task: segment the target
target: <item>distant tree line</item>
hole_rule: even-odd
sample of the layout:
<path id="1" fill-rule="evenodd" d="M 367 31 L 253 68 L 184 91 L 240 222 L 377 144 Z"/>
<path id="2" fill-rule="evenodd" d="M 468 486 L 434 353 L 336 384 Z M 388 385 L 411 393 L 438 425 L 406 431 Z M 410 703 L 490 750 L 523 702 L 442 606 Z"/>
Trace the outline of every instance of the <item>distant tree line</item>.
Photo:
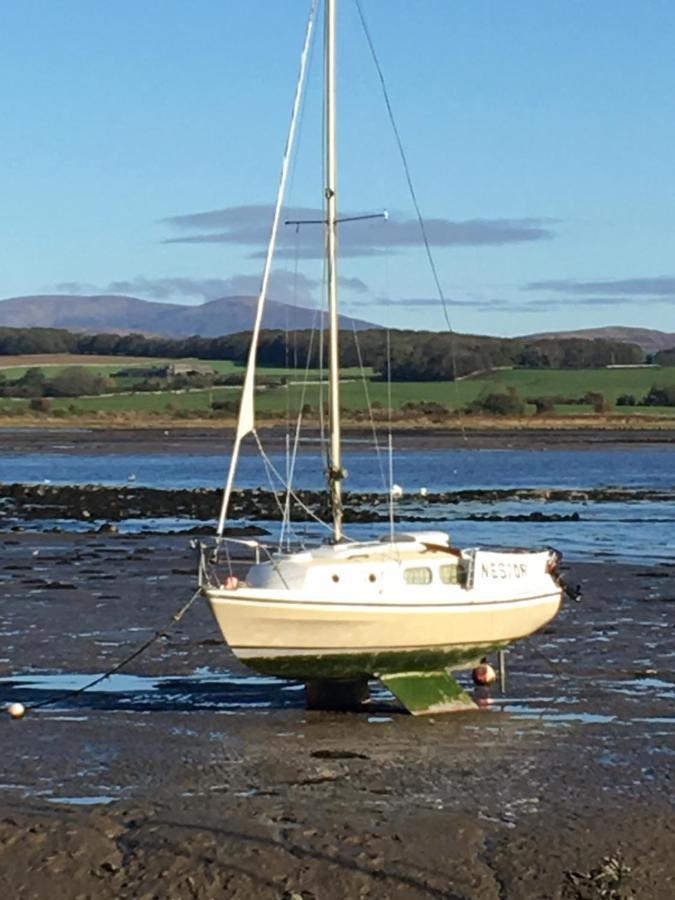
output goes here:
<path id="1" fill-rule="evenodd" d="M 38 367 L 30 367 L 18 378 L 8 378 L 0 372 L 0 397 L 9 397 L 17 399 L 76 397 L 127 392 L 158 392 L 208 388 L 216 386 L 240 386 L 245 378 L 240 372 L 226 374 L 190 373 L 162 376 L 146 376 L 127 384 L 120 384 L 116 373 L 111 376 L 101 374 L 86 366 L 69 366 L 52 375 L 47 374 L 49 370 Z M 268 388 L 280 387 L 288 380 L 286 376 L 270 376 L 258 377 L 256 386 Z"/>
<path id="2" fill-rule="evenodd" d="M 66 367 L 49 379 L 40 367 L 29 367 L 18 379 L 7 379 L 0 372 L 0 396 L 27 399 L 47 397 L 70 397 L 100 395 L 114 390 L 114 382 L 109 378 L 82 366 Z"/>
<path id="3" fill-rule="evenodd" d="M 387 333 L 382 328 L 356 332 L 344 331 L 339 334 L 342 366 L 371 366 L 380 378 L 386 378 L 389 369 L 393 381 L 418 381 L 451 380 L 477 372 L 502 367 L 568 369 L 601 367 L 614 364 L 627 365 L 642 363 L 644 354 L 638 345 L 610 340 L 506 338 L 393 329 L 389 334 L 389 353 L 387 349 Z M 149 337 L 138 334 L 78 334 L 59 329 L 39 328 L 28 329 L 0 327 L 0 355 L 72 353 L 135 357 L 221 359 L 244 363 L 249 355 L 250 331 L 213 338 L 195 336 L 177 339 Z M 260 336 L 258 359 L 261 366 L 317 368 L 327 360 L 326 336 L 307 330 L 296 331 L 264 330 Z M 656 354 L 656 362 L 667 359 L 672 350 Z"/>
<path id="4" fill-rule="evenodd" d="M 653 355 L 652 360 L 654 363 L 664 367 L 675 366 L 675 346 L 674 348 L 658 351 Z"/>
<path id="5" fill-rule="evenodd" d="M 660 385 L 654 384 L 643 398 L 638 398 L 631 394 L 623 394 L 617 398 L 617 406 L 675 406 L 675 385 Z"/>

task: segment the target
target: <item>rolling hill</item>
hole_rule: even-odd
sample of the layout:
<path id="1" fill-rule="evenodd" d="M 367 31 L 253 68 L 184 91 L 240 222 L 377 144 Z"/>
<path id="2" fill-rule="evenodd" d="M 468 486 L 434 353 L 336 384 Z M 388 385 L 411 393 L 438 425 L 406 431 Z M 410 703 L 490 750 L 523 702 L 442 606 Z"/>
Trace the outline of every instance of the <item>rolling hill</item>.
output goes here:
<path id="1" fill-rule="evenodd" d="M 616 340 L 639 345 L 645 352 L 652 353 L 662 350 L 670 349 L 675 347 L 675 333 L 663 332 L 659 330 L 626 326 L 605 326 L 605 327 L 538 333 L 525 336 L 529 338 L 556 339 L 567 338 L 600 339 Z"/>
<path id="2" fill-rule="evenodd" d="M 256 298 L 249 296 L 226 297 L 196 305 L 156 302 L 123 295 L 74 295 L 55 294 L 17 297 L 0 300 L 0 326 L 20 328 L 39 327 L 67 329 L 73 331 L 127 333 L 136 332 L 150 336 L 183 337 L 194 335 L 213 337 L 250 330 L 253 324 Z M 262 326 L 272 329 L 298 329 L 311 328 L 316 322 L 316 312 L 311 309 L 268 300 Z M 379 327 L 368 322 L 341 316 L 340 327 L 361 329 Z"/>

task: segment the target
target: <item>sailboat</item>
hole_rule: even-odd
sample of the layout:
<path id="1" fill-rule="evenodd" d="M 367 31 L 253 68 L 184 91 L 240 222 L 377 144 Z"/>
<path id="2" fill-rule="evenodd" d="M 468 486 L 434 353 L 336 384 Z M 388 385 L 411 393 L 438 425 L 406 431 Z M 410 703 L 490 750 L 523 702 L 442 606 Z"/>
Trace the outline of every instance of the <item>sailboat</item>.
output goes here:
<path id="1" fill-rule="evenodd" d="M 199 581 L 224 638 L 234 654 L 255 672 L 306 682 L 308 704 L 317 707 L 350 706 L 367 698 L 369 679 L 379 679 L 412 714 L 436 713 L 474 707 L 473 701 L 451 672 L 476 666 L 484 657 L 544 627 L 559 611 L 563 589 L 557 573 L 560 554 L 549 548 L 529 550 L 455 547 L 443 532 L 396 532 L 392 527 L 377 540 L 351 540 L 343 528 L 342 484 L 346 474 L 342 465 L 340 417 L 340 363 L 338 345 L 337 241 L 339 222 L 337 203 L 335 61 L 336 0 L 324 0 L 325 177 L 325 235 L 329 330 L 329 448 L 326 478 L 332 516 L 330 539 L 313 547 L 268 548 L 254 541 L 245 542 L 252 558 L 237 574 L 232 563 L 232 542 L 225 537 L 227 514 L 242 440 L 255 431 L 255 382 L 256 350 L 307 63 L 316 5 L 310 11 L 257 308 L 232 455 L 214 547 L 202 547 Z"/>

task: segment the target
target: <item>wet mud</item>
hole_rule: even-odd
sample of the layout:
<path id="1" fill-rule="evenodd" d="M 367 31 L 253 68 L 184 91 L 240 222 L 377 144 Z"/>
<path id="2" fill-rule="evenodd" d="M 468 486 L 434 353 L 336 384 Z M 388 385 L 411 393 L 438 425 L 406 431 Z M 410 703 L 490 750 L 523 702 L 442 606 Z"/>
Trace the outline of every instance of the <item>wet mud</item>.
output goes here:
<path id="1" fill-rule="evenodd" d="M 194 589 L 195 560 L 186 538 L 162 535 L 0 533 L 0 701 L 33 704 L 58 695 L 58 701 L 16 720 L 0 719 L 2 757 L 0 809 L 0 895 L 23 898 L 315 898 L 477 898 L 672 898 L 675 894 L 675 676 L 675 589 L 672 565 L 572 564 L 565 576 L 585 589 L 583 604 L 569 604 L 547 629 L 509 651 L 506 695 L 495 689 L 481 711 L 418 719 L 405 715 L 382 688 L 360 714 L 306 712 L 301 685 L 251 676 L 226 649 L 203 601 L 126 669 L 82 695 L 67 694 L 127 656 L 168 622 Z"/>
<path id="2" fill-rule="evenodd" d="M 455 427 L 424 427 L 419 423 L 403 428 L 394 423 L 392 431 L 396 448 L 421 450 L 440 449 L 560 449 L 576 450 L 673 446 L 675 434 L 663 421 L 658 428 L 635 420 L 631 427 L 594 427 L 591 419 L 584 427 L 577 419 L 574 427 L 556 427 L 555 423 L 536 422 L 537 428 L 509 427 L 493 416 L 477 427 L 467 420 Z M 41 427 L 37 425 L 0 428 L 5 452 L 68 452 L 109 454 L 194 452 L 220 455 L 233 444 L 234 428 L 213 422 L 212 427 L 179 427 L 117 428 L 57 426 Z M 263 426 L 258 429 L 265 447 L 281 449 L 285 447 L 287 429 L 285 425 Z M 347 424 L 343 429 L 344 441 L 372 441 L 372 428 Z M 320 431 L 309 427 L 303 431 L 303 443 L 316 446 Z M 245 444 L 242 452 L 252 449 Z"/>

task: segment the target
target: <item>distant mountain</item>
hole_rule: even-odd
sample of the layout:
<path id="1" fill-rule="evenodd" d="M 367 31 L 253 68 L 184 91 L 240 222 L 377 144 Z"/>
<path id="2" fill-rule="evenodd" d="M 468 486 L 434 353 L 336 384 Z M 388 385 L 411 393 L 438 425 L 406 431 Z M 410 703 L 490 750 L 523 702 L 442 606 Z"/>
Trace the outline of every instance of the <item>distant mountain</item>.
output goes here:
<path id="1" fill-rule="evenodd" d="M 0 325 L 19 328 L 36 327 L 60 328 L 95 333 L 112 332 L 122 334 L 136 332 L 151 336 L 184 337 L 195 335 L 210 337 L 250 330 L 253 326 L 256 298 L 248 296 L 225 297 L 198 305 L 189 305 L 149 301 L 122 295 L 95 295 L 89 296 L 57 294 L 16 297 L 0 301 Z M 315 310 L 268 300 L 263 320 L 264 327 L 272 329 L 310 329 L 317 321 Z M 381 327 L 368 322 L 341 315 L 340 327 L 361 329 Z"/>
<path id="2" fill-rule="evenodd" d="M 549 332 L 526 335 L 527 338 L 550 338 L 554 339 L 563 338 L 601 339 L 616 340 L 639 345 L 644 350 L 650 354 L 660 350 L 675 348 L 675 334 L 652 329 L 624 326 L 607 326 L 605 327 Z"/>

